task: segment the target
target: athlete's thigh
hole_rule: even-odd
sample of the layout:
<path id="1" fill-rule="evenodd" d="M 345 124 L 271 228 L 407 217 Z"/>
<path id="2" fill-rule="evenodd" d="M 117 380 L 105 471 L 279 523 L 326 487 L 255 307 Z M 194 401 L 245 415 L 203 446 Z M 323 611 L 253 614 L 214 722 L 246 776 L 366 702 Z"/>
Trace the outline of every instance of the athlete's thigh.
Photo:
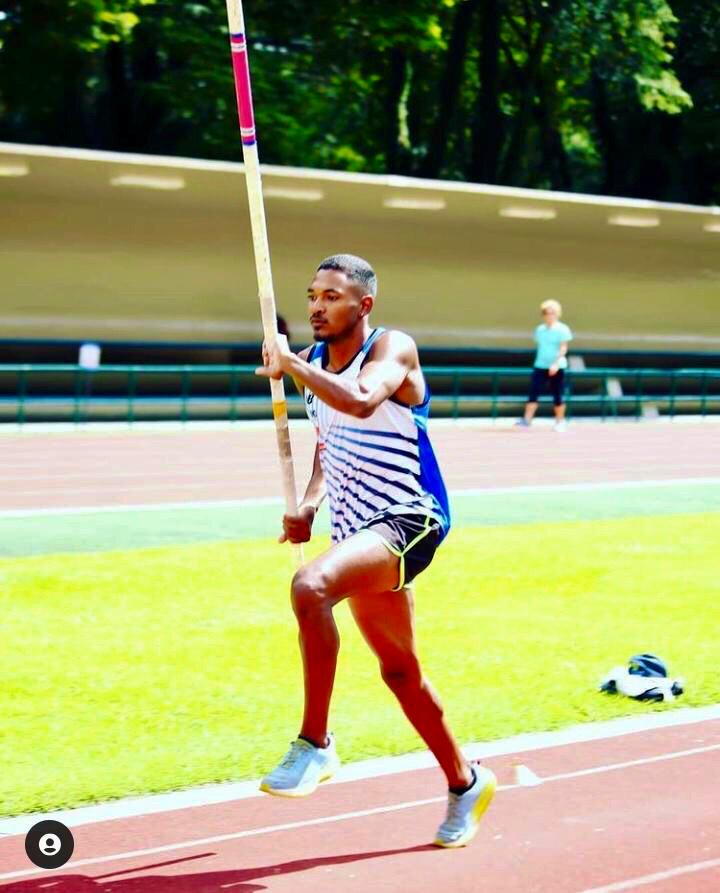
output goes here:
<path id="1" fill-rule="evenodd" d="M 350 598 L 349 602 L 352 613 L 361 632 L 374 653 L 378 656 L 383 664 L 391 664 L 395 661 L 404 662 L 408 656 L 416 654 L 413 592 L 409 586 L 397 591 L 388 591 L 366 595 L 358 595 Z"/>
<path id="2" fill-rule="evenodd" d="M 320 583 L 323 590 L 334 602 L 349 596 L 368 597 L 375 593 L 387 591 L 397 584 L 399 571 L 399 558 L 390 551 L 379 536 L 371 531 L 363 530 L 335 545 L 302 568 L 306 578 Z"/>

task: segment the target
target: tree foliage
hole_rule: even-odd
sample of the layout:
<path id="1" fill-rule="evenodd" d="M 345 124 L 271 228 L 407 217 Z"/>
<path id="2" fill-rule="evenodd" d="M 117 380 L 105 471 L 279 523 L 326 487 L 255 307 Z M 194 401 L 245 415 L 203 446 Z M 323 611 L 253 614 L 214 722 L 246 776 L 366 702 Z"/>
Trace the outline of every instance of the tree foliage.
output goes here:
<path id="1" fill-rule="evenodd" d="M 380 0 L 348 0 L 340 6 L 328 0 L 246 0 L 254 94 L 263 161 L 281 164 L 381 172 L 701 202 L 720 202 L 720 0 L 461 0 L 406 0 L 392 5 Z M 230 159 L 240 156 L 223 0 L 121 0 L 0 0 L 0 139 Z"/>

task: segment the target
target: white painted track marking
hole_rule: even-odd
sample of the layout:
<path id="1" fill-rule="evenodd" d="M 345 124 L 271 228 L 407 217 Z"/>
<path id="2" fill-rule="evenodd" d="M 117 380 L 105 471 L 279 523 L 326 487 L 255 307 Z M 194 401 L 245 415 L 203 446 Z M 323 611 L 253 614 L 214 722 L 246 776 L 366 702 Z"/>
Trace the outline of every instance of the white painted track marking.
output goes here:
<path id="1" fill-rule="evenodd" d="M 620 893 L 620 891 L 631 890 L 647 885 L 683 875 L 720 867 L 720 858 L 688 864 L 663 871 L 626 880 L 599 887 L 591 888 L 580 892 L 582 893 Z"/>
<path id="2" fill-rule="evenodd" d="M 156 847 L 113 854 L 81 860 L 68 862 L 64 868 L 68 869 L 141 857 L 267 834 L 333 823 L 387 813 L 411 809 L 423 806 L 446 802 L 446 795 L 379 807 L 344 813 L 291 823 L 273 825 L 226 834 L 197 839 Z M 552 782 L 628 768 L 720 750 L 720 744 L 670 753 L 647 758 L 544 777 L 543 786 Z M 0 881 L 43 873 L 43 869 L 28 869 L 0 874 Z M 528 790 L 524 785 L 498 785 L 498 793 L 521 789 Z"/>
<path id="3" fill-rule="evenodd" d="M 527 766 L 521 764 L 515 766 L 514 772 L 516 784 L 529 787 L 539 785 L 543 783 L 543 779 L 538 776 L 535 772 Z"/>
<path id="4" fill-rule="evenodd" d="M 70 827 L 110 820 L 128 818 L 266 796 L 259 791 L 259 779 L 249 781 L 220 783 L 158 794 L 135 796 L 93 805 L 44 813 L 32 813 L 0 820 L 0 834 L 6 836 L 24 833 L 39 820 L 51 819 L 62 822 Z M 669 709 L 597 722 L 574 725 L 557 731 L 524 733 L 496 741 L 471 743 L 463 746 L 464 755 L 471 760 L 484 760 L 489 758 L 621 737 L 630 734 L 694 724 L 720 719 L 720 704 L 706 707 Z M 367 759 L 344 765 L 328 784 L 332 785 L 437 767 L 437 762 L 429 751 L 419 751 L 405 755 Z"/>
<path id="5" fill-rule="evenodd" d="M 145 512 L 156 511 L 170 511 L 190 509 L 236 508 L 270 505 L 284 505 L 284 500 L 279 497 L 259 497 L 242 500 L 220 500 L 131 504 L 125 505 L 106 505 L 58 508 L 23 509 L 0 511 L 0 520 L 4 518 L 13 518 L 75 515 L 105 513 L 123 513 L 139 511 Z"/>

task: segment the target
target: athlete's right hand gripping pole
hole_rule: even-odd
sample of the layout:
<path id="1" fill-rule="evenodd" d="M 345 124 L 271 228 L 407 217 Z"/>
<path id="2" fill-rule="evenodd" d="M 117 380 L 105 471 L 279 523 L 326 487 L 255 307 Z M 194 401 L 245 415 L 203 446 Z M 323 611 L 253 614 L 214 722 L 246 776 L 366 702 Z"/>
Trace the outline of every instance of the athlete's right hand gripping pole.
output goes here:
<path id="1" fill-rule="evenodd" d="M 230 35 L 231 52 L 242 144 L 262 321 L 265 342 L 273 345 L 277 335 L 276 311 L 257 145 L 243 13 L 241 0 L 226 0 Z M 282 380 L 270 379 L 273 411 L 282 476 L 283 488 L 287 514 L 297 515 L 297 496 L 288 423 L 287 404 Z M 298 543 L 294 548 L 298 565 L 303 563 L 302 546 Z"/>

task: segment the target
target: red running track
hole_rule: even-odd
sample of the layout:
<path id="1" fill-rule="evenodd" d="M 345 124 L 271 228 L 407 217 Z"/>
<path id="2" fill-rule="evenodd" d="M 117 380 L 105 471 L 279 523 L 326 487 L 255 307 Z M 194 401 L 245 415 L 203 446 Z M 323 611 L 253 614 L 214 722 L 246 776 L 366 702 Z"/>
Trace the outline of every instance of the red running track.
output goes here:
<path id="1" fill-rule="evenodd" d="M 461 851 L 439 851 L 427 845 L 443 813 L 442 778 L 434 769 L 326 786 L 309 799 L 297 802 L 261 797 L 146 816 L 77 826 L 74 862 L 54 873 L 34 870 L 25 857 L 22 837 L 0 837 L 0 890 L 9 893 L 188 893 L 278 891 L 350 893 L 372 889 L 396 893 L 446 890 L 455 893 L 612 893 L 637 889 L 651 893 L 718 893 L 720 878 L 720 722 L 716 720 L 487 760 L 503 784 L 472 847 Z M 4 435 L 0 443 L 0 510 L 158 503 L 281 496 L 272 429 L 213 431 L 41 434 Z M 450 489 L 629 480 L 711 477 L 720 475 L 717 429 L 711 424 L 648 425 L 579 425 L 560 437 L 543 428 L 526 432 L 459 425 L 434 427 L 433 436 Z M 294 436 L 299 482 L 306 480 L 313 446 L 312 431 L 305 429 Z M 512 763 L 520 761 L 546 780 L 539 787 L 514 786 Z"/>
<path id="2" fill-rule="evenodd" d="M 111 433 L 80 430 L 67 433 L 4 434 L 0 439 L 0 510 L 169 503 L 282 496 L 273 428 L 241 427 L 216 431 L 188 430 L 155 432 L 140 429 Z M 642 481 L 720 476 L 720 427 L 713 423 L 648 424 L 576 423 L 560 436 L 546 426 L 528 431 L 503 427 L 431 424 L 432 436 L 448 487 L 452 489 L 624 481 Z M 308 425 L 292 429 L 298 487 L 303 487 L 309 476 L 314 448 L 314 433 Z"/>
<path id="3" fill-rule="evenodd" d="M 427 845 L 443 812 L 442 780 L 438 769 L 410 771 L 383 777 L 326 785 L 310 798 L 294 802 L 261 796 L 210 806 L 200 806 L 148 816 L 76 826 L 73 862 L 54 872 L 35 870 L 25 858 L 22 835 L 0 839 L 0 889 L 5 893 L 199 893 L 270 891 L 274 893 L 365 893 L 369 890 L 421 893 L 443 890 L 459 893 L 611 893 L 636 889 L 649 893 L 716 893 L 720 888 L 720 718 L 487 759 L 502 784 L 473 844 L 465 850 L 439 850 Z M 538 786 L 515 785 L 513 765 L 525 764 L 544 781 Z"/>

